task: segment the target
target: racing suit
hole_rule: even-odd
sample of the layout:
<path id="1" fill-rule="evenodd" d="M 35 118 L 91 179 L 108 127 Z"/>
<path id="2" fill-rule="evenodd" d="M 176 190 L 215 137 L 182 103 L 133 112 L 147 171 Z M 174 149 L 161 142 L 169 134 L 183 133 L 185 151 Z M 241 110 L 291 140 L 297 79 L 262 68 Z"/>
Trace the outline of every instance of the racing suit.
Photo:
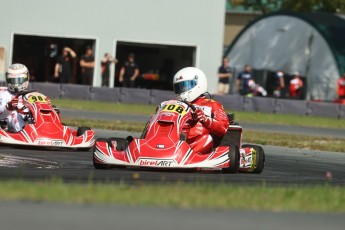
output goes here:
<path id="1" fill-rule="evenodd" d="M 183 127 L 183 130 L 186 135 L 186 142 L 190 144 L 191 148 L 196 152 L 201 154 L 208 153 L 212 149 L 213 143 L 213 136 L 217 136 L 222 137 L 226 134 L 229 124 L 229 120 L 221 104 L 211 99 L 207 99 L 204 95 L 195 99 L 192 103 L 196 108 L 197 110 L 201 110 L 206 117 L 206 121 L 192 121 L 188 124 Z"/>
<path id="2" fill-rule="evenodd" d="M 6 87 L 2 87 L 1 89 L 0 87 L 0 120 L 4 120 L 7 122 L 9 131 L 16 132 L 18 132 L 22 130 L 25 124 L 24 120 L 21 114 L 17 112 L 17 110 L 8 106 L 8 103 L 12 101 L 12 100 L 15 96 L 9 92 L 7 88 Z M 19 108 L 23 107 L 23 105 L 20 98 L 17 108 Z"/>

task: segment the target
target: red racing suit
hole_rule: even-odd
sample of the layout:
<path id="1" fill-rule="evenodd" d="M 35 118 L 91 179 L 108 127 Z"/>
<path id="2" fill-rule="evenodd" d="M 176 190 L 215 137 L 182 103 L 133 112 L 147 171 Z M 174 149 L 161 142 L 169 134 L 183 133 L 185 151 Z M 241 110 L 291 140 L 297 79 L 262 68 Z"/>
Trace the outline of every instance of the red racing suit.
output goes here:
<path id="1" fill-rule="evenodd" d="M 297 77 L 293 78 L 290 82 L 290 84 L 289 91 L 290 97 L 299 97 L 301 92 L 302 86 L 303 88 L 303 83 L 301 79 Z"/>
<path id="2" fill-rule="evenodd" d="M 201 109 L 207 117 L 208 121 L 203 124 L 197 121 L 193 121 L 183 127 L 183 130 L 186 135 L 186 142 L 189 143 L 193 151 L 197 152 L 201 154 L 209 152 L 212 148 L 213 144 L 213 135 L 216 136 L 222 137 L 226 134 L 229 124 L 229 120 L 224 110 L 222 105 L 218 102 L 211 99 L 208 99 L 204 96 L 202 96 L 193 101 L 192 103 L 197 109 Z"/>
<path id="3" fill-rule="evenodd" d="M 7 87 L 0 87 L 0 120 L 6 120 L 8 124 L 9 130 L 13 132 L 18 132 L 22 130 L 25 124 L 25 123 L 21 114 L 16 111 L 19 109 L 9 109 L 7 105 L 16 96 L 10 92 L 9 91 Z M 17 108 L 23 108 L 23 101 L 20 97 L 18 103 Z"/>
<path id="4" fill-rule="evenodd" d="M 337 82 L 337 88 L 338 98 L 345 98 L 345 78 L 342 77 L 338 79 Z"/>

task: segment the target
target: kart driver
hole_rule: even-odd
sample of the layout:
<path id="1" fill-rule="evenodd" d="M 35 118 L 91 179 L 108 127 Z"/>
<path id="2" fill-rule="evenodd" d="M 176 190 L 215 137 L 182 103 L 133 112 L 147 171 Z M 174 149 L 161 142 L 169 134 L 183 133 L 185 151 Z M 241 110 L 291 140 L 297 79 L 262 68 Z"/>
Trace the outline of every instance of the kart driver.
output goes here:
<path id="1" fill-rule="evenodd" d="M 176 73 L 173 80 L 173 87 L 178 99 L 192 103 L 196 109 L 194 112 L 194 116 L 195 122 L 191 122 L 187 126 L 183 128 L 186 135 L 186 141 L 194 151 L 201 154 L 209 152 L 212 149 L 214 136 L 222 137 L 226 134 L 229 124 L 229 120 L 221 104 L 213 99 L 206 98 L 207 88 L 207 78 L 202 70 L 192 67 L 186 67 Z"/>
<path id="2" fill-rule="evenodd" d="M 6 77 L 7 87 L 0 88 L 0 120 L 6 120 L 8 127 L 8 131 L 13 132 L 18 132 L 22 130 L 25 124 L 24 120 L 22 116 L 18 111 L 22 110 L 25 106 L 23 104 L 16 94 L 27 89 L 29 85 L 29 72 L 26 66 L 22 64 L 13 64 L 6 70 Z"/>

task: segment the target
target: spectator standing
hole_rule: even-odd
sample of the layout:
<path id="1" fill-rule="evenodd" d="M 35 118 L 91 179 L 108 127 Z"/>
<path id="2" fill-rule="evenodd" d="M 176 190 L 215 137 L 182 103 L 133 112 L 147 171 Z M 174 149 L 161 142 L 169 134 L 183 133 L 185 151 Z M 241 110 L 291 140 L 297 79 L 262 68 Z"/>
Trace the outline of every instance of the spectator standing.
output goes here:
<path id="1" fill-rule="evenodd" d="M 54 78 L 60 82 L 61 83 L 68 83 L 72 82 L 73 70 L 73 59 L 76 58 L 76 54 L 72 49 L 68 47 L 65 47 L 64 46 L 62 55 L 59 57 L 58 57 L 56 65 L 55 63 L 54 74 Z"/>
<path id="2" fill-rule="evenodd" d="M 119 78 L 119 82 L 123 84 L 121 85 L 124 87 L 131 87 L 131 88 L 135 87 L 135 81 L 139 74 L 139 69 L 138 65 L 135 61 L 135 59 L 134 54 L 130 53 L 126 62 L 125 62 L 123 67 L 121 68 Z"/>
<path id="3" fill-rule="evenodd" d="M 88 46 L 84 55 L 81 57 L 80 61 L 82 80 L 82 84 L 88 85 L 92 85 L 93 81 L 93 75 L 95 63 L 94 60 L 93 51 L 91 47 L 89 46 Z"/>
<path id="4" fill-rule="evenodd" d="M 218 86 L 218 94 L 223 95 L 225 95 L 229 93 L 230 83 L 230 79 L 231 79 L 233 75 L 233 70 L 230 68 L 229 63 L 229 59 L 225 57 L 224 59 L 223 57 L 223 62 L 221 66 L 219 67 L 218 72 L 218 79 L 219 77 Z"/>
<path id="5" fill-rule="evenodd" d="M 274 86 L 273 95 L 278 98 L 282 97 L 282 91 L 283 91 L 285 87 L 284 76 L 284 72 L 282 70 L 278 70 L 275 74 L 274 79 Z"/>
<path id="6" fill-rule="evenodd" d="M 293 75 L 293 79 L 290 81 L 289 92 L 290 98 L 300 99 L 301 97 L 303 86 L 303 82 L 300 77 L 299 72 L 295 71 Z"/>
<path id="7" fill-rule="evenodd" d="M 250 93 L 251 91 L 249 87 L 249 80 L 253 80 L 253 74 L 250 65 L 246 64 L 243 71 L 241 71 L 238 75 L 236 84 L 237 90 L 238 91 L 240 95 L 246 95 Z"/>
<path id="8" fill-rule="evenodd" d="M 345 99 L 345 71 L 342 76 L 337 80 L 337 95 L 338 99 Z"/>
<path id="9" fill-rule="evenodd" d="M 105 54 L 101 62 L 101 66 L 102 80 L 102 86 L 109 86 L 110 69 L 110 65 L 113 63 L 115 64 L 117 63 L 117 59 L 112 57 L 111 56 L 109 53 L 105 53 Z"/>

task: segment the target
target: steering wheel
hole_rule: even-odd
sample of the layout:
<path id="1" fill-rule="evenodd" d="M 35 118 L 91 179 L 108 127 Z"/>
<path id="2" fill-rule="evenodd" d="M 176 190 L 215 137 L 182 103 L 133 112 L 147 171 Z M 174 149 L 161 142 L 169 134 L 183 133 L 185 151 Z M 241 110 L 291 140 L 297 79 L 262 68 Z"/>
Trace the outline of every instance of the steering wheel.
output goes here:
<path id="1" fill-rule="evenodd" d="M 185 104 L 192 109 L 193 113 L 196 109 L 196 108 L 192 103 L 187 101 L 188 100 L 177 100 Z"/>

